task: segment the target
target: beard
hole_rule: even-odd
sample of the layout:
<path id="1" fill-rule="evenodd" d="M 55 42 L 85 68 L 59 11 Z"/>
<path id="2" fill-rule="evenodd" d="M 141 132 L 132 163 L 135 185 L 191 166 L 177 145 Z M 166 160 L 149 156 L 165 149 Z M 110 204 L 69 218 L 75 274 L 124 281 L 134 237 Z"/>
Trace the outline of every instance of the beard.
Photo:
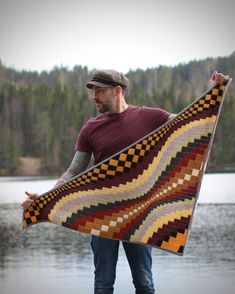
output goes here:
<path id="1" fill-rule="evenodd" d="M 112 102 L 114 101 L 108 101 L 103 103 L 97 104 L 97 108 L 99 112 L 99 113 L 103 113 L 110 112 L 110 111 L 112 108 L 114 103 Z"/>

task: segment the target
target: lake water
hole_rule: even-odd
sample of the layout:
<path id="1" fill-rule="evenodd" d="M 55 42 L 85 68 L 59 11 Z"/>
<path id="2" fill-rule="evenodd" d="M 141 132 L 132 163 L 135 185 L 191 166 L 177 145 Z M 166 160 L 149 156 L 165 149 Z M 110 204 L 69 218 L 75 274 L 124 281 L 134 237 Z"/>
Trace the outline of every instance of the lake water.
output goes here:
<path id="1" fill-rule="evenodd" d="M 21 228 L 22 211 L 19 207 L 19 203 L 25 198 L 24 191 L 36 191 L 40 193 L 47 191 L 54 185 L 56 179 L 34 178 L 0 178 L 0 294 L 37 293 L 49 294 L 53 292 L 57 294 L 93 294 L 93 268 L 92 255 L 89 244 L 90 237 L 84 234 L 71 231 L 65 228 L 46 223 L 33 226 L 22 233 Z M 201 294 L 233 294 L 235 287 L 235 174 L 211 174 L 204 177 L 197 207 L 186 251 L 183 257 L 178 256 L 153 248 L 153 271 L 156 290 L 156 294 L 180 293 Z M 121 245 L 117 270 L 117 279 L 115 285 L 115 294 L 128 294 L 134 293 L 129 268 Z"/>

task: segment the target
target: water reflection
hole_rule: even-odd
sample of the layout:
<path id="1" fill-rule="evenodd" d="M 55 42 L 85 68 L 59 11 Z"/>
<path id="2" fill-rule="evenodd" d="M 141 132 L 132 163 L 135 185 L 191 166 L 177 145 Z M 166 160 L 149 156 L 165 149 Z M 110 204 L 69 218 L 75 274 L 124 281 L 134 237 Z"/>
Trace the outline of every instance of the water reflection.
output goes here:
<path id="1" fill-rule="evenodd" d="M 19 204 L 0 204 L 0 277 L 7 290 L 7 288 L 12 281 L 8 280 L 10 275 L 19 275 L 19 273 L 28 269 L 27 275 L 32 275 L 32 268 L 39 270 L 42 269 L 41 276 L 45 275 L 45 271 L 53 269 L 57 270 L 51 276 L 56 280 L 61 279 L 58 275 L 58 271 L 63 272 L 63 276 L 68 275 L 67 282 L 74 276 L 74 281 L 79 274 L 83 281 L 88 274 L 92 280 L 93 265 L 92 264 L 92 256 L 90 248 L 90 236 L 85 234 L 74 232 L 65 228 L 48 223 L 43 223 L 32 226 L 22 233 L 21 226 L 22 211 L 19 207 Z M 235 204 L 222 204 L 216 205 L 200 204 L 197 208 L 194 218 L 191 232 L 185 255 L 184 257 L 176 256 L 157 249 L 153 251 L 154 271 L 159 271 L 158 275 L 160 280 L 168 282 L 169 275 L 177 277 L 181 275 L 182 269 L 189 274 L 191 272 L 194 277 L 198 275 L 199 279 L 208 278 L 214 280 L 219 276 L 224 282 L 225 286 L 231 284 L 231 290 L 234 285 L 233 279 L 235 272 Z M 119 270 L 121 274 L 125 275 L 129 271 L 124 254 L 120 253 Z M 171 285 L 178 285 L 179 280 L 177 280 Z M 17 285 L 13 283 L 11 287 L 17 289 Z M 171 286 L 163 285 L 164 289 Z M 214 293 L 218 293 L 215 288 Z M 81 292 L 82 294 L 91 292 Z M 127 282 L 131 284 L 131 280 Z"/>
<path id="2" fill-rule="evenodd" d="M 0 254 L 1 262 L 6 257 L 13 254 L 21 256 L 22 252 L 27 256 L 36 250 L 40 254 L 56 256 L 58 258 L 68 259 L 75 258 L 82 262 L 88 258 L 92 258 L 89 244 L 90 240 L 89 236 L 85 234 L 74 232 L 65 228 L 49 223 L 43 223 L 29 227 L 26 231 L 22 231 L 21 226 L 21 222 L 22 212 L 19 208 L 19 204 L 2 204 L 0 207 L 0 233 L 1 237 L 0 248 Z M 226 260 L 229 262 L 235 262 L 235 205 L 215 205 L 204 205 L 202 204 L 197 207 L 189 240 L 186 251 L 186 257 L 194 258 L 195 257 L 208 262 L 218 260 Z M 172 258 L 179 258 L 159 250 L 153 250 L 155 256 L 163 255 L 172 256 Z"/>
<path id="3" fill-rule="evenodd" d="M 80 264 L 86 264 L 85 260 L 91 258 L 91 253 L 89 247 L 89 242 L 90 238 L 88 235 L 80 234 L 71 231 L 65 228 L 62 228 L 49 223 L 43 223 L 31 227 L 23 232 L 21 229 L 21 222 L 22 212 L 17 204 L 2 204 L 0 207 L 0 233 L 1 237 L 0 248 L 0 265 L 3 269 L 6 263 L 10 266 L 9 257 L 15 257 L 14 264 L 23 262 L 22 257 L 24 255 L 24 262 L 29 262 L 30 258 L 35 255 L 42 256 L 51 256 L 55 257 L 59 264 L 63 265 L 63 267 L 70 264 L 71 260 Z"/>
<path id="4" fill-rule="evenodd" d="M 234 248 L 235 240 L 235 205 L 227 204 L 212 204 L 210 205 L 199 205 L 196 211 L 195 217 L 189 241 L 188 248 L 188 252 L 190 256 L 194 256 L 198 259 L 213 263 L 226 260 L 231 263 L 235 261 L 235 246 Z"/>

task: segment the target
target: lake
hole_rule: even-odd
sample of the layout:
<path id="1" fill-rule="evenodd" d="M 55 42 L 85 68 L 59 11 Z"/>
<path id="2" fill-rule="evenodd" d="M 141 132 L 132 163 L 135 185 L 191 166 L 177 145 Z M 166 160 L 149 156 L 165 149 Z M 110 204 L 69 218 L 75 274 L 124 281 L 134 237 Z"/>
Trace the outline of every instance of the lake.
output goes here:
<path id="1" fill-rule="evenodd" d="M 84 234 L 71 231 L 65 228 L 48 223 L 44 223 L 33 226 L 22 232 L 21 225 L 22 211 L 18 204 L 25 198 L 24 194 L 25 190 L 42 193 L 52 188 L 56 181 L 55 179 L 39 178 L 12 178 L 1 177 L 0 183 L 0 294 L 31 293 L 37 294 L 41 293 L 48 294 L 53 292 L 59 294 L 65 293 L 70 294 L 93 294 L 93 262 L 89 243 L 90 237 Z M 203 180 L 198 205 L 196 210 L 186 251 L 183 257 L 174 255 L 157 249 L 153 249 L 153 269 L 156 294 L 180 293 L 201 294 L 233 294 L 235 287 L 235 174 L 206 174 Z M 117 270 L 117 279 L 115 285 L 115 294 L 134 293 L 129 268 L 121 245 Z"/>

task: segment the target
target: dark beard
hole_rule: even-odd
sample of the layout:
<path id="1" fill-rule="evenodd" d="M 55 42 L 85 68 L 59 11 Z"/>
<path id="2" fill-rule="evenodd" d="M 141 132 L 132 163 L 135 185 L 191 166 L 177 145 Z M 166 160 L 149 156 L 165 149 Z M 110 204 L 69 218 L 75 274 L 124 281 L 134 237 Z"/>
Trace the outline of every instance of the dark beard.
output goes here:
<path id="1" fill-rule="evenodd" d="M 112 102 L 105 102 L 107 103 L 103 103 L 98 105 L 97 106 L 99 113 L 105 113 L 110 111 L 112 107 Z"/>

